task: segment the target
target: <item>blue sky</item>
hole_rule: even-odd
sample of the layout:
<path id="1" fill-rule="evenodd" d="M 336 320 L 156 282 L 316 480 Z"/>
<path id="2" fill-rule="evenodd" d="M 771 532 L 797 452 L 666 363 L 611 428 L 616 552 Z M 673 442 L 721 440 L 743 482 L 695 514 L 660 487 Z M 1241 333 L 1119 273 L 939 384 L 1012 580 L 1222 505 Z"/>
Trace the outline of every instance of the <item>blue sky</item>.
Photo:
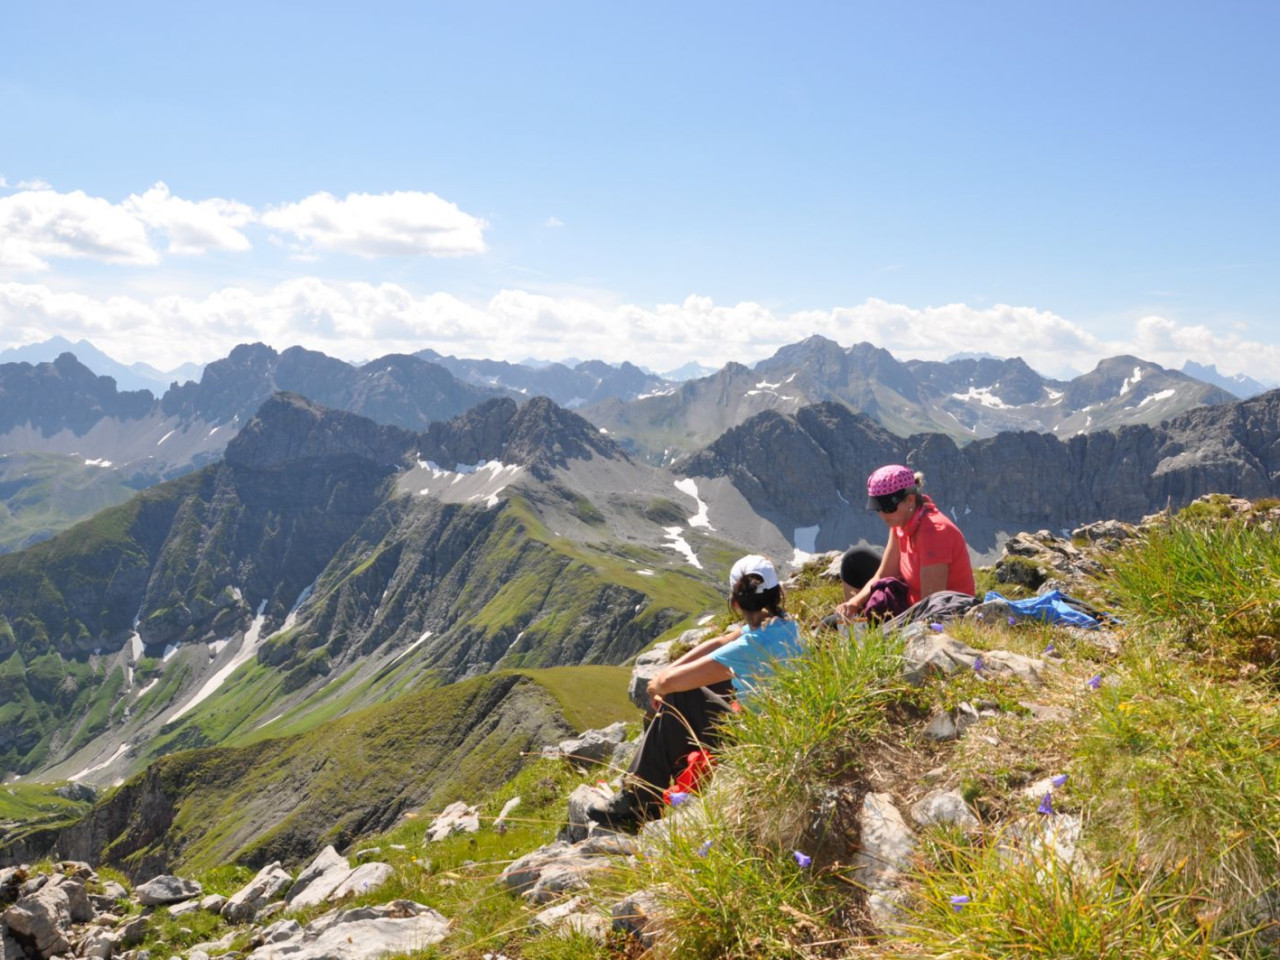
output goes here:
<path id="1" fill-rule="evenodd" d="M 755 360 L 814 332 L 846 345 L 866 339 L 904 358 L 940 359 L 963 349 L 1020 356 L 1049 376 L 1090 369 L 1102 357 L 1128 352 L 1177 368 L 1187 359 L 1280 382 L 1278 58 L 1280 6 L 1270 3 L 656 3 L 224 4 L 12 4 L 0 21 L 0 349 L 57 335 L 87 338 L 119 359 L 166 366 L 213 359 L 244 340 L 303 345 L 352 360 L 426 347 L 463 356 L 630 359 L 656 368 Z"/>

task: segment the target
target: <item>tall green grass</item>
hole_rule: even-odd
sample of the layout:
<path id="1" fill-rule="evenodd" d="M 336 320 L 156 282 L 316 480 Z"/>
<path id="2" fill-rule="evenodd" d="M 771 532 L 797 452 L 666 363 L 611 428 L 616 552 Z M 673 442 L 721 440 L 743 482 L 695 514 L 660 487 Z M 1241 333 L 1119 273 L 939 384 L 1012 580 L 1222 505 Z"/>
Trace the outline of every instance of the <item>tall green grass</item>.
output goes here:
<path id="1" fill-rule="evenodd" d="M 1204 900 L 1208 909 L 1236 928 L 1248 927 L 1259 897 L 1274 895 L 1280 885 L 1280 715 L 1272 694 L 1254 684 L 1226 682 L 1198 675 L 1151 650 L 1133 650 L 1111 682 L 1097 693 L 1094 711 L 1084 726 L 1077 763 L 1093 796 L 1091 833 L 1098 850 L 1114 858 L 1135 842 L 1149 870 L 1178 875 L 1183 890 Z"/>
<path id="2" fill-rule="evenodd" d="M 1020 960 L 1032 958 L 1105 958 L 1109 960 L 1173 960 L 1177 958 L 1229 957 L 1233 938 L 1216 936 L 1195 919 L 1199 901 L 1166 876 L 1151 871 L 1127 857 L 1097 868 L 1071 867 L 1054 861 L 1051 854 L 1014 853 L 996 836 L 974 845 L 935 835 L 927 835 L 913 890 L 913 907 L 904 922 L 902 936 L 890 945 L 889 956 L 909 958 L 945 957 L 949 960 Z"/>
<path id="3" fill-rule="evenodd" d="M 1190 644 L 1194 650 L 1230 669 L 1245 665 L 1274 668 L 1280 656 L 1280 535 L 1270 523 L 1235 517 L 1224 520 L 1206 520 L 1193 513 L 1154 528 L 1122 551 L 1111 573 L 1110 583 L 1130 622 L 1138 627 L 1171 633 Z"/>

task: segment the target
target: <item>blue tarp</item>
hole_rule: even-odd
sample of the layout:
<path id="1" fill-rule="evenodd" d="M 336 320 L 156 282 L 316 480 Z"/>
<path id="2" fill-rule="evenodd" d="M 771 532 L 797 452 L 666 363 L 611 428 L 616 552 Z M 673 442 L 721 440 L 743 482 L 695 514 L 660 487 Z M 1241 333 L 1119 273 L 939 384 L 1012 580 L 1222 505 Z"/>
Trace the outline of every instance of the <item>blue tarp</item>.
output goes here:
<path id="1" fill-rule="evenodd" d="M 999 601 L 1007 605 L 1012 613 L 1018 616 L 1038 619 L 1048 623 L 1064 623 L 1085 628 L 1097 629 L 1100 625 L 1100 621 L 1073 606 L 1060 591 L 1054 590 L 1042 595 L 1022 600 L 1010 600 L 994 590 L 987 592 L 983 602 Z"/>

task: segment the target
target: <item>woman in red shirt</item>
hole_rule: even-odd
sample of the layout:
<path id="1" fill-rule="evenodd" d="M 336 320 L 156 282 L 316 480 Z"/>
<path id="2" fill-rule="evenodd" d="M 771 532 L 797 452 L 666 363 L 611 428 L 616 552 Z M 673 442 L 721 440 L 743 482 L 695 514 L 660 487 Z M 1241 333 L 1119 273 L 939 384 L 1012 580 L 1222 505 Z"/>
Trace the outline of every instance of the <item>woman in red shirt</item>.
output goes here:
<path id="1" fill-rule="evenodd" d="M 891 531 L 876 575 L 855 594 L 836 608 L 845 620 L 856 616 L 866 603 L 875 581 L 885 577 L 897 577 L 907 583 L 909 603 L 914 604 L 934 593 L 945 590 L 974 594 L 976 589 L 966 542 L 958 527 L 921 491 L 923 476 L 902 465 L 892 464 L 878 468 L 868 479 L 868 509 L 877 511 Z"/>

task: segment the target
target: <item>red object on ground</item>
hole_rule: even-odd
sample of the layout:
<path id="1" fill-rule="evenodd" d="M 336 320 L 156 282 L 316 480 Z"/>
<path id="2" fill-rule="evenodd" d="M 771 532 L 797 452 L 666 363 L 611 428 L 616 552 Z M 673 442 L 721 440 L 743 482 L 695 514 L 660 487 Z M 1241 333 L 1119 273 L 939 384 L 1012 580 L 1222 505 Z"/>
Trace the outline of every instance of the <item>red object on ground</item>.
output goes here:
<path id="1" fill-rule="evenodd" d="M 666 789 L 663 794 L 663 802 L 668 805 L 672 804 L 672 794 L 678 793 L 685 794 L 696 793 L 706 776 L 711 772 L 713 765 L 710 755 L 705 750 L 696 750 L 689 753 L 685 759 L 684 768 L 677 777 L 674 784 Z"/>

